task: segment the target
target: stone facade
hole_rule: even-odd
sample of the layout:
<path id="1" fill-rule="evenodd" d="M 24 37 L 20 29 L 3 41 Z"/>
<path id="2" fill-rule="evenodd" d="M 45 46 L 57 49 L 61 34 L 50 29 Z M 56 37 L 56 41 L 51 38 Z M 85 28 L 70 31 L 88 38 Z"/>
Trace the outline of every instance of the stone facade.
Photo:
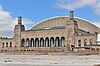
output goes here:
<path id="1" fill-rule="evenodd" d="M 95 46 L 93 45 L 97 45 L 97 34 L 100 33 L 100 28 L 99 28 L 96 26 L 92 24 L 85 20 L 78 18 L 74 18 L 74 14 L 72 10 L 70 13 L 70 17 L 62 16 L 64 17 L 58 17 L 52 18 L 45 20 L 34 26 L 29 30 L 25 30 L 24 24 L 23 26 L 22 23 L 22 19 L 20 16 L 18 19 L 18 23 L 19 24 L 15 25 L 14 32 L 14 37 L 12 38 L 2 38 L 0 39 L 0 43 L 1 49 L 13 48 L 13 49 L 17 47 L 17 48 L 21 49 L 22 48 L 40 49 L 40 47 L 42 51 L 42 48 L 46 50 L 51 50 L 49 49 L 54 50 L 54 49 L 56 50 L 61 48 L 62 50 L 62 47 L 64 51 L 72 51 L 77 48 L 83 49 L 84 47 L 84 49 L 89 48 L 91 49 L 92 47 L 94 48 Z"/>

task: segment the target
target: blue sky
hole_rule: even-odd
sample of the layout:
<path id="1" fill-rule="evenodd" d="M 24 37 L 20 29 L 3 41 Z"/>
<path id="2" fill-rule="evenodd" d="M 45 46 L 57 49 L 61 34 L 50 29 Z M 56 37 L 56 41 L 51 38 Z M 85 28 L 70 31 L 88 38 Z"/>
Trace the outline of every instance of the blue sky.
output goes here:
<path id="1" fill-rule="evenodd" d="M 5 12 L 3 13 L 7 12 L 6 18 L 7 16 L 11 16 L 9 17 L 13 20 L 14 19 L 15 21 L 18 16 L 22 16 L 24 19 L 29 20 L 26 22 L 30 21 L 29 23 L 25 23 L 27 27 L 28 28 L 32 27 L 32 25 L 41 21 L 47 18 L 50 18 L 56 16 L 69 16 L 69 15 L 70 8 L 72 8 L 73 8 L 73 9 L 75 12 L 75 16 L 85 19 L 86 19 L 92 22 L 92 23 L 99 24 L 100 18 L 100 13 L 98 13 L 98 10 L 100 10 L 100 0 L 0 0 L 1 11 Z M 77 1 L 79 1 L 79 4 L 77 4 Z M 62 1 L 65 3 L 60 2 Z M 0 16 L 1 18 L 2 16 L 2 15 Z M 2 20 L 0 21 L 5 21 L 3 20 Z M 94 10 L 96 9 L 97 11 Z M 64 7 L 65 5 L 66 7 Z M 67 7 L 69 7 L 71 7 L 69 8 Z M 14 20 L 13 22 L 15 22 Z M 5 23 L 7 23 L 6 21 Z M 3 32 L 5 32 L 4 30 Z M 69 2 L 70 1 L 72 2 Z M 84 2 L 81 2 L 82 1 Z M 67 5 L 68 4 L 70 5 Z M 76 6 L 77 5 L 79 6 Z M 95 6 L 97 7 L 94 7 Z"/>
<path id="2" fill-rule="evenodd" d="M 37 22 L 43 20 L 43 19 L 52 17 L 57 16 L 61 16 L 65 15 L 69 16 L 69 10 L 61 10 L 56 8 L 54 4 L 58 1 L 56 0 L 0 0 L 0 3 L 4 10 L 5 10 L 11 13 L 12 16 L 15 17 L 21 16 L 25 18 L 27 18 L 33 20 Z M 99 19 L 99 16 L 96 15 L 91 8 L 92 7 L 85 7 L 81 8 L 75 9 L 75 16 L 76 16 L 87 19 L 91 21 L 95 21 L 95 20 Z"/>

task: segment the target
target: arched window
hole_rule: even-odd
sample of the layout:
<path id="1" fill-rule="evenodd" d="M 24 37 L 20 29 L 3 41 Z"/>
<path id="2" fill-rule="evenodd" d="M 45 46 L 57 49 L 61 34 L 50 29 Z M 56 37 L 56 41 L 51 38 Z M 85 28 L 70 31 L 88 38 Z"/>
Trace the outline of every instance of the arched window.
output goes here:
<path id="1" fill-rule="evenodd" d="M 8 42 L 6 42 L 6 47 L 8 47 Z"/>
<path id="2" fill-rule="evenodd" d="M 49 47 L 49 38 L 47 36 L 45 39 L 45 47 Z"/>
<path id="3" fill-rule="evenodd" d="M 10 42 L 10 47 L 12 47 L 12 42 Z"/>
<path id="4" fill-rule="evenodd" d="M 92 39 L 89 40 L 91 46 L 92 44 L 93 46 L 93 42 Z"/>
<path id="5" fill-rule="evenodd" d="M 37 37 L 35 40 L 35 47 L 39 47 L 39 39 Z"/>
<path id="6" fill-rule="evenodd" d="M 81 44 L 81 40 L 78 40 L 78 45 L 80 48 Z"/>
<path id="7" fill-rule="evenodd" d="M 60 42 L 59 37 L 56 37 L 55 42 L 55 47 L 60 47 Z"/>
<path id="8" fill-rule="evenodd" d="M 60 47 L 64 47 L 65 43 L 65 37 L 61 37 L 61 42 Z"/>
<path id="9" fill-rule="evenodd" d="M 2 44 L 2 48 L 4 48 L 4 41 Z"/>
<path id="10" fill-rule="evenodd" d="M 24 47 L 25 43 L 25 39 L 23 38 L 21 41 L 21 47 Z"/>
<path id="11" fill-rule="evenodd" d="M 44 39 L 42 38 L 40 38 L 40 47 L 44 47 Z"/>
<path id="12" fill-rule="evenodd" d="M 84 39 L 84 46 L 88 45 L 87 44 L 87 39 Z"/>
<path id="13" fill-rule="evenodd" d="M 50 47 L 54 47 L 54 38 L 52 36 L 50 39 Z"/>

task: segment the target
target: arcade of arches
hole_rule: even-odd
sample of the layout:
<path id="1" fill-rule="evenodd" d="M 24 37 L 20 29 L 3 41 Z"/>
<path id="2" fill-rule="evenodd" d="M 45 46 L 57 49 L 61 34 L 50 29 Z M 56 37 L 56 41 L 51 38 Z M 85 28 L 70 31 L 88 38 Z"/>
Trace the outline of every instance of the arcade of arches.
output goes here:
<path id="1" fill-rule="evenodd" d="M 57 37 L 55 38 L 51 37 L 50 40 L 47 36 L 46 38 L 42 38 L 38 39 L 40 38 L 34 38 L 36 39 L 32 38 L 30 39 L 28 38 L 24 39 L 24 37 L 21 41 L 21 47 L 64 47 L 65 41 L 65 37 L 60 37 L 62 38 Z"/>

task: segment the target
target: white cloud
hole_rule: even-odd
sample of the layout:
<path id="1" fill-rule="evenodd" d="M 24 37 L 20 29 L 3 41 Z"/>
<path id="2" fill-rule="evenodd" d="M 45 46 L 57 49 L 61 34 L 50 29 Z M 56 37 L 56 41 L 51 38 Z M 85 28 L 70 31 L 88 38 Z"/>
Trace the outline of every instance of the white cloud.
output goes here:
<path id="1" fill-rule="evenodd" d="M 9 32 L 8 32 L 8 29 L 9 31 L 13 31 L 13 26 L 15 23 L 13 22 L 13 17 L 10 14 L 9 12 L 5 11 L 2 9 L 2 6 L 0 6 L 0 36 L 5 36 L 6 35 L 9 36 L 9 37 L 12 36 L 10 35 L 11 36 L 7 35 Z M 6 33 L 8 33 L 6 34 Z"/>
<path id="2" fill-rule="evenodd" d="M 99 11 L 100 13 L 100 0 L 71 0 L 73 1 L 67 0 L 58 0 L 55 4 L 56 7 L 62 9 L 69 10 L 73 10 L 78 8 L 82 8 L 83 7 L 88 6 L 92 7 L 94 11 L 98 14 L 100 14 Z"/>
<path id="3" fill-rule="evenodd" d="M 100 15 L 100 1 L 97 1 L 93 7 L 94 10 L 97 15 Z"/>
<path id="4" fill-rule="evenodd" d="M 2 6 L 0 6 L 0 38 L 1 36 L 6 37 L 7 36 L 8 37 L 12 37 L 13 35 L 14 27 L 17 22 L 17 18 L 13 18 L 10 14 L 10 12 L 3 10 Z M 24 25 L 33 24 L 34 22 L 28 19 L 23 19 L 23 21 Z"/>

